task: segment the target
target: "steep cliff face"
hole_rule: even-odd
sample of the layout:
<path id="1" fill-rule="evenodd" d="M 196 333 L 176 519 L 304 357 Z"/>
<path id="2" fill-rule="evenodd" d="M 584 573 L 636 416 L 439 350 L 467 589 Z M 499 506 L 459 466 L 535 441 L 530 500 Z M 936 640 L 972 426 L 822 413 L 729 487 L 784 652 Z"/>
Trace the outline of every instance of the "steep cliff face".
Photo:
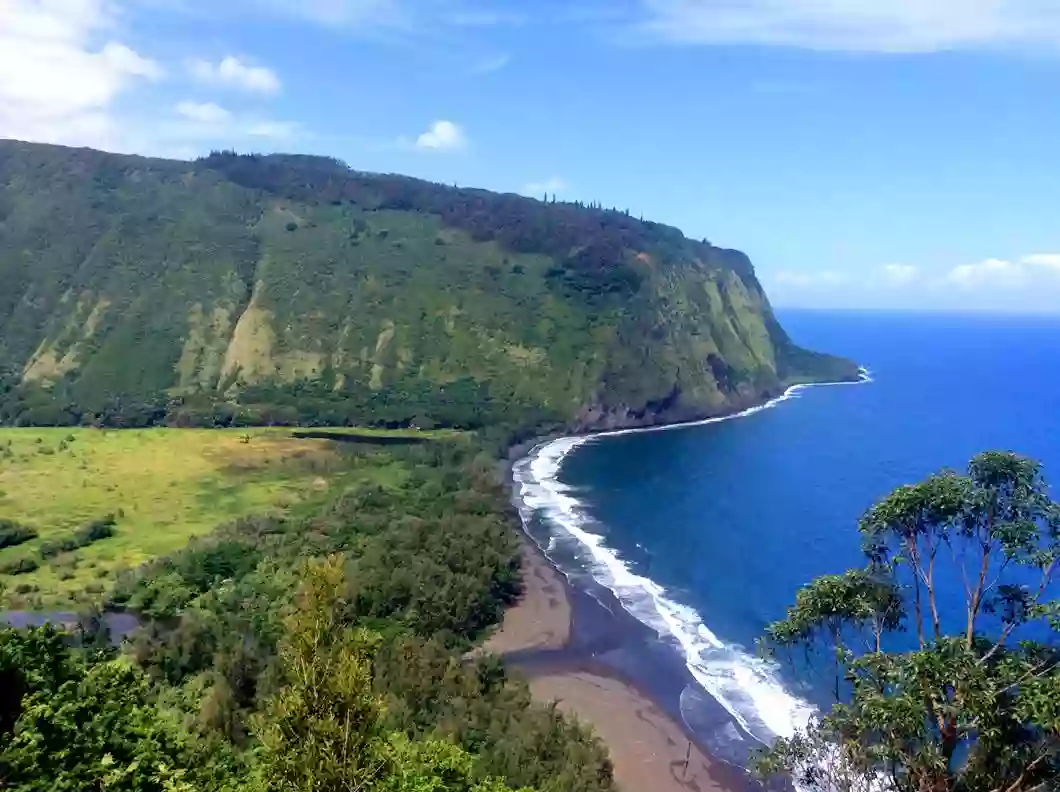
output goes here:
<path id="1" fill-rule="evenodd" d="M 0 368 L 4 421 L 79 422 L 144 404 L 154 420 L 201 420 L 205 413 L 227 420 L 438 422 L 469 426 L 545 416 L 581 429 L 671 420 L 727 412 L 774 394 L 791 381 L 854 378 L 853 363 L 796 348 L 781 329 L 745 255 L 689 240 L 672 228 L 638 221 L 621 212 L 445 187 L 407 178 L 356 173 L 322 158 L 216 156 L 190 164 L 7 141 L 0 143 Z"/>

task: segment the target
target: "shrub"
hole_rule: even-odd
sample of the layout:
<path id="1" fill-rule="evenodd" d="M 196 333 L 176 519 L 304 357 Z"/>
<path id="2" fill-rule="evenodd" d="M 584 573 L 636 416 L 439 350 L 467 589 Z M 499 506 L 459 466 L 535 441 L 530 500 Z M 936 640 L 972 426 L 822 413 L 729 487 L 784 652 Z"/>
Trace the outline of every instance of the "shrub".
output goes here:
<path id="1" fill-rule="evenodd" d="M 27 574 L 37 570 L 39 566 L 38 562 L 31 558 L 22 557 L 24 558 L 11 559 L 0 564 L 0 574 L 13 575 Z"/>
<path id="2" fill-rule="evenodd" d="M 40 551 L 42 557 L 47 559 L 64 552 L 69 552 L 113 536 L 116 532 L 115 527 L 116 519 L 114 514 L 110 514 L 102 518 L 88 523 L 79 529 L 71 536 L 55 542 L 47 542 L 42 545 Z"/>
<path id="3" fill-rule="evenodd" d="M 74 534 L 74 539 L 78 542 L 78 546 L 84 546 L 111 537 L 115 534 L 115 527 L 116 519 L 114 514 L 110 514 L 105 517 L 91 522 L 85 525 Z"/>
<path id="4" fill-rule="evenodd" d="M 6 519 L 0 519 L 0 549 L 20 545 L 37 537 L 38 533 L 34 529 Z"/>

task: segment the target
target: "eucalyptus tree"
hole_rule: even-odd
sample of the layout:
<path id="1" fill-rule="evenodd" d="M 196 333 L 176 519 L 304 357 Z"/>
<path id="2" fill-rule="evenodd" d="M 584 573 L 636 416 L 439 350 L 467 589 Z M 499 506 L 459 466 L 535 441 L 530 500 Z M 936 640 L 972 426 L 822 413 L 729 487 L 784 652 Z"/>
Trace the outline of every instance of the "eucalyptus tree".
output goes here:
<path id="1" fill-rule="evenodd" d="M 799 591 L 785 618 L 768 627 L 762 649 L 803 669 L 827 673 L 835 704 L 792 738 L 782 739 L 759 756 L 756 769 L 761 776 L 786 775 L 803 788 L 849 792 L 856 790 L 1027 792 L 1060 788 L 1060 607 L 1053 578 L 1060 558 L 1060 506 L 1051 499 L 1039 463 L 1010 453 L 987 452 L 972 459 L 965 475 L 944 471 L 916 484 L 900 487 L 868 511 L 859 522 L 866 562 L 864 568 L 816 579 Z"/>

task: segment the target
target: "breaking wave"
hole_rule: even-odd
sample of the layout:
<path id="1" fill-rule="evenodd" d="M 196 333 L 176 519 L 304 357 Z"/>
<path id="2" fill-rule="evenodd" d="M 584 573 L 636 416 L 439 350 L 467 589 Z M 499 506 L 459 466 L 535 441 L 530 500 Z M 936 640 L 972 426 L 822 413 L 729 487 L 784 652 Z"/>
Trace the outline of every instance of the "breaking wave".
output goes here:
<path id="1" fill-rule="evenodd" d="M 612 591 L 625 610 L 664 638 L 670 639 L 683 654 L 687 668 L 703 689 L 728 711 L 745 732 L 764 744 L 771 743 L 777 736 L 789 737 L 806 724 L 815 711 L 814 706 L 785 689 L 774 665 L 755 656 L 742 647 L 723 642 L 709 628 L 697 611 L 672 599 L 665 588 L 649 578 L 636 574 L 593 530 L 595 522 L 570 489 L 558 479 L 564 459 L 579 446 L 611 436 L 651 431 L 665 431 L 745 417 L 798 397 L 806 388 L 819 386 L 795 385 L 776 399 L 734 415 L 686 424 L 618 430 L 590 436 L 564 437 L 541 444 L 513 467 L 518 505 L 526 527 L 536 516 L 543 519 L 551 531 L 549 551 L 563 533 L 578 542 L 592 578 Z M 868 371 L 862 369 L 860 383 L 872 381 Z"/>

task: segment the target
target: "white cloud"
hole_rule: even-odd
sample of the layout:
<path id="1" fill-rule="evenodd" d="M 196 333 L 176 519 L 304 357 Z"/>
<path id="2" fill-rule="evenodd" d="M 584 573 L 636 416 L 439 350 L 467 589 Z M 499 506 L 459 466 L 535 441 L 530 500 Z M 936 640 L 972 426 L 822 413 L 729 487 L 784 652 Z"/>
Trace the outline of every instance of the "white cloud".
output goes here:
<path id="1" fill-rule="evenodd" d="M 1009 290 L 1042 288 L 1060 286 L 1060 254 L 1048 254 L 1041 253 L 1025 256 L 1016 261 L 993 258 L 976 263 L 957 266 L 950 270 L 945 277 L 945 282 L 965 290 L 972 291 L 1002 289 Z"/>
<path id="2" fill-rule="evenodd" d="M 920 276 L 920 272 L 918 268 L 912 265 L 897 263 L 883 265 L 879 271 L 879 280 L 886 285 L 897 287 L 907 286 L 919 280 Z"/>
<path id="3" fill-rule="evenodd" d="M 848 277 L 843 273 L 829 270 L 812 272 L 794 271 L 779 271 L 774 278 L 775 282 L 780 285 L 805 289 L 810 288 L 828 288 L 838 286 L 848 282 Z"/>
<path id="4" fill-rule="evenodd" d="M 163 70 L 156 62 L 141 56 L 136 52 L 121 44 L 110 42 L 104 46 L 101 54 L 111 67 L 118 72 L 127 75 L 147 78 L 153 80 L 160 79 L 163 75 Z"/>
<path id="5" fill-rule="evenodd" d="M 245 91 L 272 94 L 278 92 L 281 87 L 280 80 L 272 70 L 266 67 L 249 65 L 231 54 L 216 63 L 202 59 L 194 59 L 188 62 L 188 68 L 193 77 L 202 82 L 225 86 Z"/>
<path id="6" fill-rule="evenodd" d="M 1060 274 L 1060 254 L 1043 254 L 1032 254 L 1023 258 L 1022 262 L 1032 267 L 1040 267 L 1049 270 L 1055 270 L 1057 274 Z"/>
<path id="7" fill-rule="evenodd" d="M 179 122 L 157 122 L 152 127 L 153 141 L 167 153 L 184 149 L 200 153 L 204 148 L 212 146 L 236 147 L 249 145 L 255 148 L 262 140 L 289 141 L 304 133 L 297 122 L 273 120 L 237 115 L 214 103 L 200 103 L 185 101 L 178 104 L 174 109 L 181 118 Z"/>
<path id="8" fill-rule="evenodd" d="M 562 178 L 558 176 L 552 176 L 542 181 L 532 182 L 524 185 L 520 190 L 521 194 L 531 197 L 540 197 L 544 194 L 562 194 L 566 192 L 570 189 L 570 185 Z"/>
<path id="9" fill-rule="evenodd" d="M 164 74 L 160 65 L 113 39 L 115 11 L 107 0 L 0 0 L 0 136 L 36 141 L 121 148 L 123 135 L 114 115 L 114 106 L 120 97 L 144 82 L 160 79 Z"/>
<path id="10" fill-rule="evenodd" d="M 681 43 L 778 45 L 820 50 L 887 52 L 926 52 L 1005 45 L 1043 44 L 1051 47 L 1060 44 L 1060 3 L 1052 0 L 778 0 L 641 0 L 646 14 L 640 29 L 652 37 Z"/>
<path id="11" fill-rule="evenodd" d="M 188 119 L 204 124 L 215 125 L 223 123 L 230 119 L 231 115 L 227 110 L 213 103 L 200 103 L 185 101 L 180 103 L 175 107 L 178 113 Z"/>
<path id="12" fill-rule="evenodd" d="M 451 121 L 440 120 L 433 123 L 427 131 L 419 135 L 415 143 L 415 147 L 422 150 L 431 150 L 435 151 L 448 150 L 456 150 L 462 148 L 466 145 L 466 137 L 461 127 Z"/>

